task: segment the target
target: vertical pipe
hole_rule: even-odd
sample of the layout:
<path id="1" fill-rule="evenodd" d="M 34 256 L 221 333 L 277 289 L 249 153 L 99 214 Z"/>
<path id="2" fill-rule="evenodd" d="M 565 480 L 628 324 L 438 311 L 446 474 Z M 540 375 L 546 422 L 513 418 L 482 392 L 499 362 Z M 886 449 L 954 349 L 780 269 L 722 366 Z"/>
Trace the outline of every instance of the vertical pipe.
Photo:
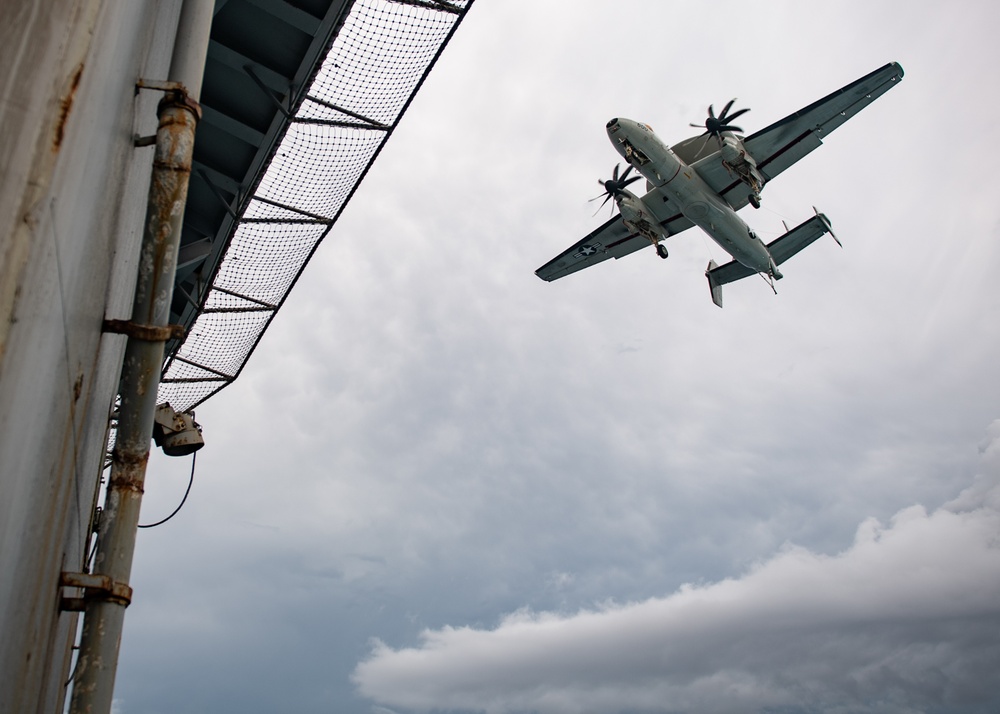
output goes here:
<path id="1" fill-rule="evenodd" d="M 178 24 L 178 30 L 171 61 L 169 80 L 181 83 L 187 90 L 188 96 L 195 101 L 199 100 L 208 48 L 211 23 L 215 8 L 215 0 L 184 0 Z"/>
<path id="2" fill-rule="evenodd" d="M 93 573 L 110 578 L 118 593 L 128 590 L 155 409 L 171 302 L 199 108 L 198 102 L 215 0 L 183 0 L 169 79 L 182 88 L 168 91 L 159 105 L 155 152 L 131 322 L 134 329 L 128 339 L 122 371 L 119 420 L 112 467 L 99 529 Z M 125 609 L 129 599 L 110 593 L 87 599 L 70 709 L 71 714 L 106 714 L 110 712 Z"/>

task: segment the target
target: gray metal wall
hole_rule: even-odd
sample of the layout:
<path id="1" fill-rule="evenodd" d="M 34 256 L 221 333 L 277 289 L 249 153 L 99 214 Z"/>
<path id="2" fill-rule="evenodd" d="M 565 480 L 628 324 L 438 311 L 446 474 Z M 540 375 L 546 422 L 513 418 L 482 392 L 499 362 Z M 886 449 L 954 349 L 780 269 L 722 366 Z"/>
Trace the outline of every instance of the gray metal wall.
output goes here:
<path id="1" fill-rule="evenodd" d="M 180 0 L 4 0 L 0 5 L 0 438 L 0 712 L 61 712 L 76 623 L 75 615 L 59 612 L 59 574 L 83 569 L 89 528 L 98 490 L 109 410 L 116 390 L 125 337 L 101 334 L 103 317 L 128 318 L 153 148 L 133 148 L 132 135 L 154 133 L 156 93 L 134 93 L 137 78 L 166 79 Z"/>

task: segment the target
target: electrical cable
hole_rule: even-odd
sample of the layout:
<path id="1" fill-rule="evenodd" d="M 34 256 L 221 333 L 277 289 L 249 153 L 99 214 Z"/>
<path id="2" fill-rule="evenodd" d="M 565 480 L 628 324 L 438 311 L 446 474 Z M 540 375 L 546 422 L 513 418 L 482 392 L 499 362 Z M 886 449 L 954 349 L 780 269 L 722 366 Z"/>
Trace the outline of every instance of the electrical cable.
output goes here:
<path id="1" fill-rule="evenodd" d="M 72 645 L 72 650 L 76 651 L 76 658 L 71 672 L 68 679 L 64 682 L 63 687 L 64 689 L 70 685 L 75 678 L 77 670 L 79 666 L 79 644 Z"/>
<path id="2" fill-rule="evenodd" d="M 188 485 L 184 495 L 180 503 L 172 513 L 162 520 L 149 524 L 139 524 L 137 528 L 151 528 L 162 524 L 168 521 L 178 513 L 184 505 L 187 499 L 193 484 L 195 469 L 197 452 L 192 453 L 192 466 Z"/>
<path id="3" fill-rule="evenodd" d="M 96 533 L 96 529 L 88 537 L 89 547 L 89 552 L 86 559 L 83 572 L 88 573 L 90 572 L 90 567 L 97 550 L 97 538 L 95 537 Z"/>

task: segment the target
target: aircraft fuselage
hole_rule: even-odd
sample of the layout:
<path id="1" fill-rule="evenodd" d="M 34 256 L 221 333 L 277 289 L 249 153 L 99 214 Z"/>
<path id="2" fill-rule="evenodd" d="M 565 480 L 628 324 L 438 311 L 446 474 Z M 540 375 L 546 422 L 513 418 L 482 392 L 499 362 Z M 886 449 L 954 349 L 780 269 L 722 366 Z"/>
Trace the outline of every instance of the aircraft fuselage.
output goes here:
<path id="1" fill-rule="evenodd" d="M 617 152 L 654 186 L 659 188 L 685 217 L 703 230 L 736 260 L 752 270 L 779 278 L 780 274 L 766 246 L 725 200 L 709 187 L 696 171 L 681 160 L 659 139 L 648 125 L 628 119 L 617 118 L 607 122 L 608 135 Z"/>

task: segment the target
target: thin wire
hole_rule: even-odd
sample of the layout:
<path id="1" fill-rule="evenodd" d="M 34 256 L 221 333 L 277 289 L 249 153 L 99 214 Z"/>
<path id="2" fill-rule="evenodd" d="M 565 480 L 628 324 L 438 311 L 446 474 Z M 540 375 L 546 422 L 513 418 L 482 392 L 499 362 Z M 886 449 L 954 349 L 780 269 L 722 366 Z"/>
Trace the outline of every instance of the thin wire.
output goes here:
<path id="1" fill-rule="evenodd" d="M 79 666 L 79 644 L 75 644 L 77 645 L 73 645 L 72 650 L 76 651 L 76 656 L 75 660 L 74 665 L 68 679 L 64 683 L 63 687 L 64 689 L 70 685 L 75 678 L 76 673 Z"/>
<path id="2" fill-rule="evenodd" d="M 154 523 L 145 525 L 140 524 L 136 527 L 140 528 L 151 528 L 162 524 L 168 521 L 176 515 L 181 509 L 185 503 L 192 487 L 195 470 L 197 452 L 193 452 L 192 457 L 192 466 L 188 485 L 184 495 L 180 503 L 174 511 L 165 518 Z"/>
<path id="3" fill-rule="evenodd" d="M 155 523 L 145 525 L 139 524 L 137 528 L 151 528 L 162 524 L 168 521 L 176 515 L 181 509 L 186 501 L 192 487 L 196 463 L 196 452 L 192 453 L 192 466 L 188 485 L 184 495 L 180 503 L 174 511 L 167 517 Z M 72 649 L 76 651 L 76 658 L 70 674 L 63 686 L 65 688 L 69 686 L 73 681 L 80 663 L 79 658 L 79 642 L 77 637 L 77 644 Z M 88 571 L 90 562 L 97 551 L 97 541 L 95 538 L 86 559 L 84 569 Z"/>
<path id="4" fill-rule="evenodd" d="M 84 572 L 90 572 L 90 567 L 97 550 L 97 542 L 96 531 L 91 533 L 88 539 L 89 551 L 84 566 Z"/>
<path id="5" fill-rule="evenodd" d="M 710 260 L 714 262 L 714 256 L 712 246 L 713 241 L 710 241 L 707 232 L 703 230 L 697 231 L 700 233 L 706 250 L 709 254 Z"/>

